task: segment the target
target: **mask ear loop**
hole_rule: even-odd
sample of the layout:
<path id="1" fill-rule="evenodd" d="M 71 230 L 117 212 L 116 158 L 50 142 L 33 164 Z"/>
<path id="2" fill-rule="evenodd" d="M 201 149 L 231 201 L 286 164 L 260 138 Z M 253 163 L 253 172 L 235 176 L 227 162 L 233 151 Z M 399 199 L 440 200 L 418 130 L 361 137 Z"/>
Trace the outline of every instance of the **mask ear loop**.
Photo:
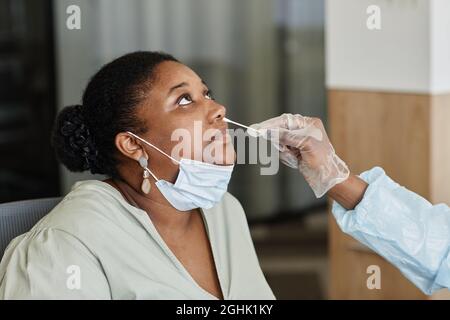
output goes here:
<path id="1" fill-rule="evenodd" d="M 159 181 L 159 180 L 148 167 L 145 167 L 144 170 L 148 172 L 155 180 L 155 181 Z"/>
<path id="2" fill-rule="evenodd" d="M 133 136 L 143 142 L 147 144 L 158 151 L 166 156 L 178 164 L 180 164 L 180 161 L 179 161 L 174 158 L 157 147 L 143 139 L 133 133 L 129 131 L 126 132 L 130 134 Z M 150 173 L 154 176 L 151 172 Z"/>

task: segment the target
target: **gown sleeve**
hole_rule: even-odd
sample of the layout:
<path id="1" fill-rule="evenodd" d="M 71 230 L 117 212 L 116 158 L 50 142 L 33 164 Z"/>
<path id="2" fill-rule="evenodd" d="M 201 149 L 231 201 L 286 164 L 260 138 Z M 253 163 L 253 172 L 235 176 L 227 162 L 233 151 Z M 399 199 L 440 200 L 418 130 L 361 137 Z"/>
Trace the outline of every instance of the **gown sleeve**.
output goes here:
<path id="1" fill-rule="evenodd" d="M 45 228 L 40 230 L 33 230 L 14 239 L 7 248 L 0 264 L 0 299 L 111 299 L 109 285 L 100 263 L 93 253 L 76 237 L 62 230 L 51 228 Z"/>
<path id="2" fill-rule="evenodd" d="M 424 293 L 429 295 L 440 288 L 450 288 L 450 208 L 444 204 L 433 205 L 421 196 L 401 186 L 388 177 L 382 168 L 376 167 L 363 173 L 359 176 L 369 184 L 362 201 L 352 210 L 347 210 L 337 203 L 333 201 L 332 212 L 337 222 L 342 231 L 350 235 L 373 250 L 395 266 Z"/>

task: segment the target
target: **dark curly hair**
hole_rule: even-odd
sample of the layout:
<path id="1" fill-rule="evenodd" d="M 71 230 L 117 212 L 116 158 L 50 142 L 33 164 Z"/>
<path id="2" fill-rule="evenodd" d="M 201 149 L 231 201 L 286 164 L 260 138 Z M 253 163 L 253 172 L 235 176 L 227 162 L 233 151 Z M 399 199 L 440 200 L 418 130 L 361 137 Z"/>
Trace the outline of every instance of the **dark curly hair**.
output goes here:
<path id="1" fill-rule="evenodd" d="M 88 170 L 92 173 L 104 174 L 114 178 L 120 178 L 117 170 L 118 160 L 116 156 L 115 137 L 119 132 L 130 131 L 141 134 L 148 130 L 145 122 L 136 116 L 137 107 L 145 97 L 150 88 L 155 76 L 154 71 L 157 66 L 164 61 L 179 61 L 172 56 L 162 52 L 139 51 L 124 55 L 103 66 L 90 80 L 84 92 L 81 105 L 67 106 L 58 113 L 52 131 L 51 140 L 57 159 L 73 172 L 80 172 Z"/>

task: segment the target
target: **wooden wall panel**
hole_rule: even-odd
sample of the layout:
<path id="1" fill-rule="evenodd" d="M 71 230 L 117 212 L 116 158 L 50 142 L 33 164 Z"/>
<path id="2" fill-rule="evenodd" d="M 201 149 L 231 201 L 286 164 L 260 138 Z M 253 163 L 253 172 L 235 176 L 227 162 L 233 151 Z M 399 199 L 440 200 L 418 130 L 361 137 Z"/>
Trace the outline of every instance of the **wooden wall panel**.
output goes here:
<path id="1" fill-rule="evenodd" d="M 330 136 L 337 153 L 349 166 L 352 172 L 359 173 L 369 169 L 377 165 L 382 167 L 395 180 L 422 195 L 428 195 L 430 191 L 429 181 L 430 163 L 429 159 L 430 149 L 429 139 L 430 133 L 430 117 L 429 113 L 431 101 L 430 97 L 426 95 L 398 94 L 355 91 L 336 91 L 330 90 L 328 97 L 329 110 L 328 111 Z"/>
<path id="2" fill-rule="evenodd" d="M 431 127 L 431 169 L 430 200 L 434 203 L 440 203 L 442 202 L 450 205 L 450 94 L 445 95 L 432 96 Z"/>

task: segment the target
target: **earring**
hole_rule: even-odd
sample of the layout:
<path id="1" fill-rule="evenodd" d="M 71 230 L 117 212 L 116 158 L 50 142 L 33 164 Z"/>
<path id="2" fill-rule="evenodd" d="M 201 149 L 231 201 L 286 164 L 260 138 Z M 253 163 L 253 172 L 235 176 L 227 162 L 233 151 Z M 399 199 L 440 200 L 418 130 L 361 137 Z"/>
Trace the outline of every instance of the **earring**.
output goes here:
<path id="1" fill-rule="evenodd" d="M 150 192 L 151 188 L 151 184 L 148 178 L 149 178 L 150 174 L 149 174 L 147 166 L 148 166 L 148 160 L 143 156 L 142 155 L 139 159 L 139 163 L 142 168 L 144 168 L 143 177 L 143 181 L 141 185 L 141 189 L 143 193 L 147 194 Z"/>

